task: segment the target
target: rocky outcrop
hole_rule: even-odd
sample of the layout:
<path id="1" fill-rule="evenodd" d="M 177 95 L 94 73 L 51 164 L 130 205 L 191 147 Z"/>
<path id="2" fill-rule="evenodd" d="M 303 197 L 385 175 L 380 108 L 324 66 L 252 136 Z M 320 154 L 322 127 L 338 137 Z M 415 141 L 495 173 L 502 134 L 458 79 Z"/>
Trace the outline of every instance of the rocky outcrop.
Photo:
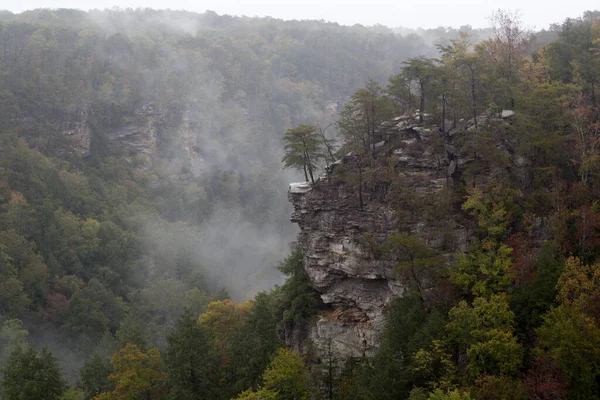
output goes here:
<path id="1" fill-rule="evenodd" d="M 340 354 L 357 357 L 372 354 L 376 348 L 377 335 L 383 324 L 383 311 L 393 297 L 402 293 L 402 285 L 393 278 L 392 269 L 393 265 L 385 260 L 368 260 L 359 244 L 363 234 L 368 232 L 385 238 L 394 232 L 394 212 L 383 202 L 369 201 L 364 209 L 359 209 L 354 191 L 344 183 L 337 180 L 333 182 L 321 181 L 308 190 L 293 185 L 289 195 L 295 209 L 291 220 L 298 223 L 301 229 L 298 239 L 298 244 L 305 254 L 305 269 L 314 287 L 320 292 L 324 303 L 332 307 L 332 311 L 322 315 L 310 332 L 310 339 L 315 342 L 331 339 Z"/>
<path id="2" fill-rule="evenodd" d="M 133 156 L 142 154 L 151 156 L 157 154 L 157 142 L 158 130 L 164 128 L 163 115 L 153 103 L 146 103 L 137 108 L 132 116 L 131 121 L 116 129 L 105 133 L 108 140 L 108 145 L 111 152 Z M 82 157 L 90 156 L 92 137 L 92 130 L 90 125 L 88 107 L 84 105 L 79 107 L 72 106 L 65 111 L 65 120 L 58 125 L 58 133 L 68 139 L 68 143 L 63 152 Z"/>
<path id="3" fill-rule="evenodd" d="M 154 155 L 157 150 L 157 131 L 161 123 L 161 114 L 153 103 L 147 103 L 138 108 L 135 112 L 133 121 L 115 130 L 108 133 L 109 146 L 112 151 L 133 155 L 143 154 L 148 155 Z"/>
<path id="4" fill-rule="evenodd" d="M 79 157 L 86 157 L 90 154 L 91 142 L 91 130 L 88 121 L 88 110 L 86 106 L 84 106 L 69 113 L 72 117 L 69 122 L 68 120 L 59 125 L 59 133 L 70 139 L 69 151 Z"/>
<path id="5" fill-rule="evenodd" d="M 288 196 L 295 209 L 290 219 L 299 225 L 298 246 L 303 252 L 306 273 L 328 309 L 320 313 L 317 320 L 309 329 L 308 339 L 318 347 L 331 345 L 342 358 L 369 356 L 375 355 L 384 324 L 384 315 L 392 300 L 406 292 L 406 284 L 393 273 L 396 261 L 388 256 L 373 257 L 370 242 L 382 243 L 397 232 L 408 232 L 425 240 L 429 246 L 451 255 L 458 250 L 466 251 L 470 230 L 461 224 L 456 215 L 449 214 L 432 221 L 421 215 L 414 215 L 411 210 L 403 210 L 392 197 L 389 185 L 368 185 L 363 190 L 363 207 L 359 201 L 356 184 L 349 183 L 334 171 L 342 164 L 351 162 L 351 156 L 334 164 L 313 186 L 306 182 L 291 184 Z M 377 155 L 389 155 L 395 164 L 393 170 L 396 193 L 406 193 L 415 202 L 436 204 L 436 198 L 445 187 L 452 184 L 452 178 L 460 167 L 467 162 L 453 144 L 453 138 L 470 129 L 475 121 L 466 121 L 459 127 L 447 128 L 444 134 L 440 128 L 430 123 L 418 123 L 416 116 L 402 116 L 381 126 L 381 141 L 373 146 Z M 515 113 L 504 112 L 498 118 L 511 118 Z M 490 117 L 486 116 L 477 122 L 484 124 Z M 452 244 L 448 245 L 445 235 L 452 237 Z M 297 348 L 303 348 L 299 343 L 288 343 Z M 445 229 L 439 230 L 442 222 Z"/>

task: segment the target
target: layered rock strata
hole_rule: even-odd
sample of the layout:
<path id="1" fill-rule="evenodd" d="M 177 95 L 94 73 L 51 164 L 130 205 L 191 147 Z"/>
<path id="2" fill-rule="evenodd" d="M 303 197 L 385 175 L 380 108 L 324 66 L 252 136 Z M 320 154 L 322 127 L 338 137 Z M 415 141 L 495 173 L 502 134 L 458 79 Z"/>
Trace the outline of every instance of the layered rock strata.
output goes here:
<path id="1" fill-rule="evenodd" d="M 417 115 L 398 117 L 380 126 L 381 141 L 372 145 L 377 157 L 387 156 L 393 163 L 393 181 L 396 186 L 392 191 L 388 185 L 372 185 L 363 189 L 363 203 L 361 207 L 356 183 L 350 184 L 334 171 L 342 164 L 351 162 L 348 157 L 327 168 L 327 172 L 313 185 L 306 182 L 290 184 L 289 199 L 295 208 L 291 220 L 299 225 L 298 247 L 303 251 L 305 270 L 315 289 L 320 293 L 327 310 L 319 313 L 317 320 L 302 334 L 292 333 L 288 344 L 300 349 L 306 348 L 300 340 L 311 342 L 318 347 L 331 345 L 342 358 L 372 356 L 377 350 L 384 323 L 385 311 L 395 297 L 402 296 L 407 289 L 406 284 L 393 271 L 397 262 L 388 255 L 373 257 L 370 243 L 383 243 L 391 236 L 400 232 L 407 232 L 424 240 L 428 245 L 451 258 L 458 251 L 466 251 L 471 229 L 462 223 L 458 213 L 445 215 L 432 219 L 418 214 L 419 204 L 427 203 L 435 208 L 444 188 L 453 184 L 461 168 L 469 162 L 454 145 L 454 139 L 473 130 L 475 125 L 474 120 L 462 122 L 459 127 L 446 122 L 444 131 L 434 124 L 419 123 Z M 477 119 L 478 126 L 490 123 L 507 124 L 515 112 L 505 110 L 499 115 L 484 114 Z M 393 196 L 392 192 L 411 199 L 416 206 L 403 208 Z"/>

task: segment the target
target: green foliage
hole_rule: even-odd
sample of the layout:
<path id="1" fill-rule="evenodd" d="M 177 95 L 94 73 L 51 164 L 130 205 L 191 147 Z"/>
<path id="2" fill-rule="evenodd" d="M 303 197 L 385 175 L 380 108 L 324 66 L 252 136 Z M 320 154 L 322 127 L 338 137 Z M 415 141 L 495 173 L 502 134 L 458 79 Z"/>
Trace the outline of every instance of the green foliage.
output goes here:
<path id="1" fill-rule="evenodd" d="M 0 337 L 2 345 L 2 351 L 0 361 L 1 365 L 5 364 L 13 350 L 17 347 L 24 347 L 26 343 L 26 339 L 29 333 L 23 326 L 23 322 L 18 319 L 8 319 L 4 321 L 0 330 Z"/>
<path id="2" fill-rule="evenodd" d="M 484 295 L 488 293 L 496 293 L 504 291 L 509 287 L 512 282 L 513 277 L 510 269 L 512 265 L 512 249 L 506 244 L 485 240 L 480 243 L 475 242 L 467 254 L 458 254 L 456 265 L 456 270 L 451 272 L 451 278 L 454 283 L 475 295 Z"/>
<path id="3" fill-rule="evenodd" d="M 403 75 L 408 79 L 416 82 L 419 90 L 420 101 L 419 102 L 419 116 L 420 122 L 423 122 L 427 102 L 431 100 L 429 91 L 431 82 L 434 78 L 436 66 L 435 64 L 435 60 L 421 56 L 419 57 L 413 58 L 405 62 L 403 68 Z"/>
<path id="4" fill-rule="evenodd" d="M 345 104 L 336 123 L 338 129 L 338 133 L 343 140 L 343 145 L 340 150 L 341 155 L 351 152 L 356 153 L 374 153 L 374 144 L 383 139 L 380 130 L 380 125 L 389 119 L 393 116 L 393 104 L 388 97 L 384 94 L 383 89 L 375 80 L 369 80 L 363 88 L 356 91 L 349 102 Z"/>
<path id="5" fill-rule="evenodd" d="M 598 351 L 600 344 L 600 330 L 596 325 L 595 321 L 591 319 L 575 306 L 567 304 L 563 304 L 549 311 L 544 317 L 543 323 L 537 331 L 540 341 L 540 350 L 557 363 L 566 377 L 572 399 L 593 399 L 598 398 L 599 389 L 598 380 L 598 373 L 600 365 L 600 355 Z"/>
<path id="6" fill-rule="evenodd" d="M 83 366 L 80 371 L 80 387 L 84 392 L 86 400 L 90 400 L 104 392 L 111 392 L 114 388 L 113 382 L 108 381 L 109 375 L 114 371 L 108 361 L 104 359 L 99 355 L 95 353 Z"/>
<path id="7" fill-rule="evenodd" d="M 128 313 L 121 321 L 119 328 L 116 333 L 117 344 L 119 348 L 125 347 L 128 344 L 132 344 L 137 345 L 141 349 L 146 349 L 146 341 L 144 337 L 144 330 L 138 317 L 132 313 Z"/>
<path id="8" fill-rule="evenodd" d="M 74 294 L 69 307 L 66 326 L 67 332 L 75 337 L 78 335 L 85 335 L 90 338 L 97 339 L 108 329 L 115 331 L 123 314 L 125 306 L 122 300 L 116 297 L 98 280 L 92 279 L 84 288 Z"/>
<path id="9" fill-rule="evenodd" d="M 248 390 L 243 392 L 234 399 L 236 400 L 278 400 L 278 396 L 277 392 L 274 392 L 270 390 L 262 388 L 257 391 Z"/>
<path id="10" fill-rule="evenodd" d="M 483 374 L 512 375 L 516 374 L 522 362 L 523 350 L 513 333 L 515 324 L 514 319 L 515 315 L 510 309 L 508 299 L 505 294 L 497 294 L 487 299 L 479 297 L 475 299 L 471 307 L 464 301 L 449 311 L 449 322 L 446 327 L 449 339 L 458 346 L 460 351 L 465 353 L 468 357 L 467 373 L 474 379 Z"/>
<path id="11" fill-rule="evenodd" d="M 263 377 L 263 387 L 269 390 L 276 391 L 281 399 L 292 399 L 304 400 L 310 398 L 310 390 L 311 386 L 309 370 L 305 365 L 301 357 L 293 351 L 286 349 L 279 349 L 276 354 L 273 360 L 264 372 Z"/>
<path id="12" fill-rule="evenodd" d="M 404 281 L 410 283 L 410 289 L 417 292 L 422 302 L 425 302 L 426 291 L 429 287 L 433 287 L 440 278 L 444 267 L 445 260 L 437 252 L 433 250 L 422 240 L 416 237 L 405 234 L 398 234 L 388 238 L 385 246 L 387 253 L 397 260 L 397 264 L 394 267 L 394 272 Z"/>
<path id="13" fill-rule="evenodd" d="M 70 387 L 66 391 L 61 399 L 62 400 L 84 400 L 86 395 L 82 392 Z"/>
<path id="14" fill-rule="evenodd" d="M 475 240 L 466 254 L 459 254 L 456 263 L 456 270 L 451 272 L 451 278 L 454 283 L 478 296 L 505 291 L 512 282 L 512 248 L 501 241 L 507 236 L 511 215 L 506 209 L 506 205 L 510 205 L 512 191 L 508 191 L 508 195 L 502 202 L 494 200 L 492 196 L 485 196 L 481 190 L 473 189 L 461 207 L 477 217 L 479 227 L 482 231 L 484 238 L 480 240 Z"/>
<path id="15" fill-rule="evenodd" d="M 210 381 L 211 371 L 211 364 L 216 361 L 210 358 L 208 338 L 203 330 L 190 312 L 186 311 L 180 318 L 175 329 L 168 337 L 168 346 L 165 358 L 165 362 L 168 379 L 169 393 L 169 398 L 186 400 L 191 399 L 215 399 L 214 384 Z"/>
<path id="16" fill-rule="evenodd" d="M 424 365 L 422 349 L 426 348 L 433 342 L 443 336 L 445 321 L 443 314 L 437 310 L 427 310 L 417 293 L 395 300 L 390 307 L 386 316 L 386 323 L 379 351 L 374 358 L 371 364 L 359 370 L 357 379 L 359 383 L 370 395 L 374 399 L 392 399 L 408 397 L 413 382 L 422 384 L 441 373 L 436 365 Z M 413 365 L 420 365 L 422 368 L 416 367 L 412 369 Z M 388 382 L 383 387 L 380 382 Z"/>
<path id="17" fill-rule="evenodd" d="M 239 331 L 238 336 L 234 342 L 234 363 L 236 364 L 237 386 L 242 387 L 255 387 L 260 383 L 261 374 L 266 368 L 276 352 L 283 344 L 276 330 L 278 321 L 275 301 L 277 300 L 274 295 L 261 292 L 255 296 L 252 307 L 247 314 L 247 318 Z"/>
<path id="18" fill-rule="evenodd" d="M 473 398 L 483 400 L 507 400 L 511 399 L 518 400 L 524 400 L 528 399 L 523 383 L 519 380 L 512 377 L 504 376 L 484 375 L 479 378 L 474 386 L 470 387 L 471 393 Z M 560 396 L 559 392 L 554 395 Z"/>
<path id="19" fill-rule="evenodd" d="M 275 290 L 275 294 L 278 298 L 279 312 L 282 315 L 284 324 L 291 326 L 295 324 L 305 322 L 311 317 L 320 309 L 322 302 L 316 290 L 311 285 L 303 266 L 303 255 L 299 250 L 295 250 L 277 267 L 280 271 L 288 276 L 286 282 Z"/>
<path id="20" fill-rule="evenodd" d="M 311 387 L 310 374 L 301 357 L 292 351 L 283 348 L 278 350 L 273 360 L 268 366 L 263 375 L 263 386 L 254 392 L 250 391 L 243 392 L 236 400 L 248 400 L 252 399 L 259 400 L 265 400 L 276 399 L 280 400 L 289 399 L 306 400 L 310 399 L 310 389 Z"/>
<path id="21" fill-rule="evenodd" d="M 546 244 L 542 248 L 536 258 L 534 276 L 532 281 L 526 281 L 516 288 L 511 297 L 511 308 L 515 313 L 515 320 L 517 324 L 517 330 L 521 338 L 530 340 L 534 334 L 533 329 L 540 326 L 542 322 L 542 317 L 555 303 L 557 291 L 556 286 L 558 280 L 564 267 L 564 261 L 552 245 Z"/>
<path id="22" fill-rule="evenodd" d="M 151 349 L 144 353 L 137 345 L 127 344 L 126 346 L 115 353 L 111 359 L 110 363 L 114 371 L 107 379 L 114 384 L 114 389 L 108 392 L 104 392 L 93 399 L 98 400 L 115 400 L 124 398 L 131 399 L 143 399 L 158 400 L 164 398 L 163 387 L 165 378 L 162 368 L 162 363 L 160 355 L 157 349 Z"/>
<path id="23" fill-rule="evenodd" d="M 482 43 L 452 29 L 420 32 L 427 38 L 397 35 L 383 27 L 342 26 L 312 21 L 284 21 L 145 9 L 121 11 L 38 10 L 1 16 L 0 117 L 0 312 L 5 318 L 1 332 L 5 398 L 79 398 L 82 394 L 66 388 L 48 351 L 20 350 L 30 329 L 33 338 L 64 334 L 81 356 L 96 352 L 81 369 L 81 386 L 87 399 L 230 398 L 250 387 L 237 398 L 258 399 L 308 398 L 310 383 L 301 359 L 283 349 L 276 329 L 290 330 L 306 324 L 323 306 L 304 271 L 302 254 L 295 250 L 279 267 L 289 280 L 269 294 L 261 293 L 251 302 L 236 305 L 218 292 L 229 273 L 205 275 L 206 268 L 220 270 L 197 249 L 210 232 L 220 232 L 218 210 L 236 211 L 254 227 L 283 226 L 288 212 L 275 188 L 281 186 L 280 164 L 302 170 L 313 183 L 325 151 L 332 162 L 332 143 L 317 126 L 328 123 L 334 99 L 349 99 L 335 123 L 342 145 L 334 172 L 356 191 L 362 211 L 375 193 L 398 209 L 398 222 L 440 237 L 453 235 L 459 226 L 471 233 L 472 223 L 454 217 L 463 190 L 470 184 L 462 209 L 478 221 L 466 254 L 439 254 L 418 238 L 400 233 L 387 239 L 366 234 L 360 239 L 368 261 L 397 260 L 394 273 L 408 290 L 390 306 L 379 352 L 373 359 L 345 365 L 329 394 L 340 399 L 512 399 L 533 398 L 598 398 L 599 343 L 599 199 L 598 87 L 600 83 L 600 25 L 595 11 L 540 32 L 533 57 L 524 57 L 531 39 L 515 13 L 494 12 L 492 38 Z M 421 122 L 440 127 L 431 137 L 431 149 L 441 171 L 454 161 L 453 186 L 422 197 L 413 190 L 421 179 L 420 171 L 399 174 L 389 121 L 400 114 L 413 115 L 418 108 Z M 129 146 L 121 134 L 141 127 L 156 134 L 156 153 Z M 458 236 L 447 241 L 440 251 L 457 250 Z M 424 42 L 441 43 L 437 60 Z M 497 118 L 506 106 L 517 112 L 513 118 Z M 276 251 L 260 262 L 267 267 L 281 255 Z M 385 90 L 379 85 L 395 70 Z M 451 283 L 445 280 L 445 266 L 450 266 Z M 157 349 L 165 350 L 165 370 Z M 187 132 L 184 139 L 173 133 L 181 128 Z M 187 306 L 194 312 L 179 319 Z M 115 352 L 111 366 L 104 360 Z"/>
<path id="24" fill-rule="evenodd" d="M 16 347 L 8 358 L 2 382 L 3 394 L 3 398 L 9 400 L 31 399 L 50 400 L 59 400 L 67 388 L 66 383 L 63 379 L 56 360 L 47 348 L 43 348 L 39 353 L 31 344 L 24 350 L 19 346 Z"/>
<path id="25" fill-rule="evenodd" d="M 314 184 L 319 162 L 324 157 L 323 150 L 324 143 L 322 139 L 316 132 L 316 127 L 308 125 L 299 125 L 298 127 L 288 129 L 283 137 L 285 154 L 281 161 L 284 163 L 284 168 L 294 168 L 303 170 L 306 182 L 309 180 Z"/>
<path id="26" fill-rule="evenodd" d="M 241 364 L 237 362 L 243 360 L 242 355 L 236 354 L 241 336 L 241 330 L 247 320 L 249 311 L 252 307 L 252 301 L 237 304 L 230 300 L 209 302 L 207 311 L 200 316 L 199 324 L 205 334 L 209 347 L 207 359 L 211 360 L 210 371 L 211 379 L 215 386 L 213 393 L 218 393 L 218 398 L 229 399 L 244 388 L 238 385 L 241 377 L 237 375 L 237 368 L 241 368 Z"/>
<path id="27" fill-rule="evenodd" d="M 429 395 L 428 400 L 471 400 L 472 398 L 468 392 L 466 393 L 460 391 L 460 390 L 456 389 L 452 391 L 444 392 L 438 389 Z"/>

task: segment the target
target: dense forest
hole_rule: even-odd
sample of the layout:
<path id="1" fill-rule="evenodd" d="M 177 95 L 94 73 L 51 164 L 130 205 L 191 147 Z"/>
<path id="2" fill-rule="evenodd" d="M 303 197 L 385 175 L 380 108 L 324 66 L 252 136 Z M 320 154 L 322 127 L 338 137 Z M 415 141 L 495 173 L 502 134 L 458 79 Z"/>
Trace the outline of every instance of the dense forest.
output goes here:
<path id="1" fill-rule="evenodd" d="M 534 34 L 521 27 L 516 13 L 497 11 L 489 31 L 440 29 L 402 36 L 384 27 L 342 26 L 330 23 L 144 10 L 37 10 L 20 14 L 0 13 L 0 281 L 2 396 L 7 399 L 470 399 L 600 399 L 600 327 L 597 303 L 600 292 L 600 179 L 600 108 L 600 13 L 590 12 Z M 340 359 L 332 351 L 299 354 L 287 348 L 282 333 L 313 320 L 324 308 L 303 269 L 303 253 L 289 244 L 295 237 L 285 193 L 289 180 L 317 181 L 323 171 L 355 186 L 361 209 L 364 193 L 385 183 L 398 213 L 434 219 L 437 213 L 454 213 L 476 227 L 467 251 L 443 255 L 398 225 L 398 233 L 384 243 L 372 242 L 373 257 L 395 253 L 397 276 L 406 276 L 408 291 L 389 307 L 379 352 L 374 358 Z M 469 161 L 453 168 L 444 191 L 430 205 L 415 201 L 391 166 L 390 155 L 375 152 L 384 125 L 405 114 L 438 128 L 440 149 L 448 148 L 451 130 L 472 119 L 475 128 L 451 142 Z M 321 168 L 351 154 L 352 161 L 339 168 Z M 510 125 L 495 117 L 510 114 Z"/>

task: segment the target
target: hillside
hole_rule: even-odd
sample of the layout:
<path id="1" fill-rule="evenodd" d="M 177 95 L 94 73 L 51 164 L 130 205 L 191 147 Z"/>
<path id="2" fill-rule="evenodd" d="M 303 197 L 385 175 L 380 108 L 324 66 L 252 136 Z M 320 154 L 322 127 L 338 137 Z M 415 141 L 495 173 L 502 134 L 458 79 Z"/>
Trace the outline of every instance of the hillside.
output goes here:
<path id="1" fill-rule="evenodd" d="M 54 382 L 52 398 L 119 399 L 309 399 L 591 399 L 597 397 L 600 333 L 597 318 L 599 231 L 599 139 L 600 27 L 596 11 L 533 35 L 511 13 L 497 12 L 492 30 L 461 32 L 446 28 L 402 36 L 384 27 L 342 26 L 333 23 L 234 17 L 173 11 L 133 10 L 80 11 L 41 9 L 20 14 L 0 13 L 0 293 L 3 393 L 10 400 L 38 387 L 19 381 Z M 55 376 L 37 381 L 36 367 Z M 294 184 L 286 200 L 287 183 L 304 179 L 310 182 Z"/>

